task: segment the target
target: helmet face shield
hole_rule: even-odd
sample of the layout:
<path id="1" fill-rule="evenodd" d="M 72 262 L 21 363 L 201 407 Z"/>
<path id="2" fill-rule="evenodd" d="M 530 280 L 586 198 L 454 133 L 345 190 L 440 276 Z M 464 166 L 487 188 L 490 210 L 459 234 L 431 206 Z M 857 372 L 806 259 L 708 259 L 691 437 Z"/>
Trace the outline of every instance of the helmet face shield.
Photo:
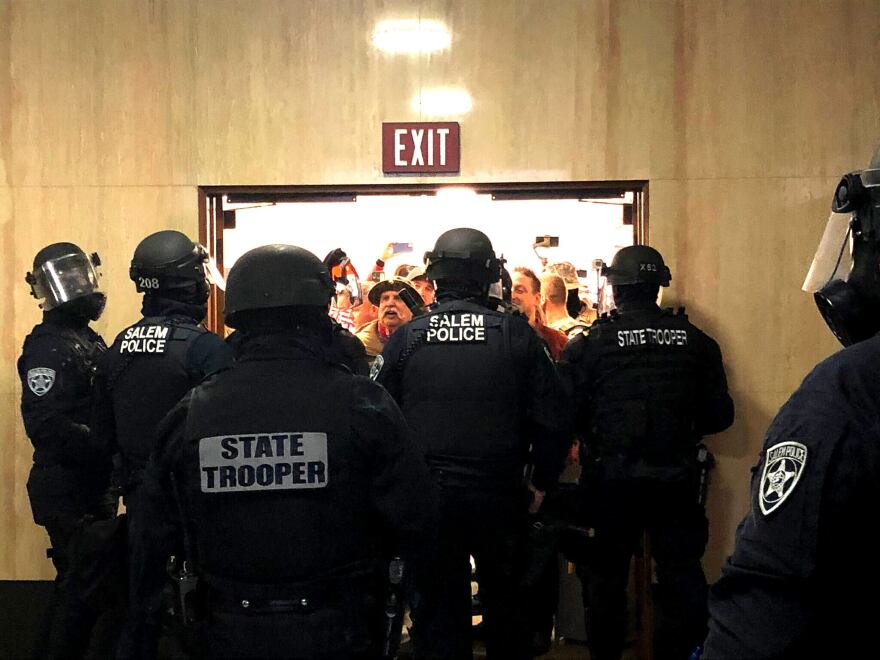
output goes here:
<path id="1" fill-rule="evenodd" d="M 844 174 L 834 191 L 831 204 L 832 212 L 802 288 L 813 295 L 820 312 L 830 329 L 843 345 L 847 346 L 874 336 L 880 329 L 880 210 L 880 148 L 878 148 L 868 168 Z"/>
<path id="2" fill-rule="evenodd" d="M 46 261 L 32 273 L 28 273 L 26 279 L 31 286 L 34 297 L 43 300 L 41 306 L 46 312 L 74 299 L 100 292 L 99 274 L 98 267 L 100 261 L 95 253 L 90 257 L 82 253 L 73 253 Z"/>
<path id="3" fill-rule="evenodd" d="M 880 329 L 878 290 L 875 271 L 880 255 L 880 246 L 877 242 L 861 239 L 854 229 L 859 219 L 851 213 L 832 213 L 802 288 L 813 295 L 819 311 L 833 333 L 845 347 L 868 338 Z"/>
<path id="4" fill-rule="evenodd" d="M 832 212 L 827 222 L 823 235 L 801 289 L 810 293 L 816 293 L 833 281 L 847 282 L 852 272 L 854 243 L 852 233 L 852 213 L 836 213 Z"/>
<path id="5" fill-rule="evenodd" d="M 875 188 L 880 187 L 880 167 L 875 169 L 868 169 L 860 172 L 860 177 L 862 185 L 866 188 Z"/>

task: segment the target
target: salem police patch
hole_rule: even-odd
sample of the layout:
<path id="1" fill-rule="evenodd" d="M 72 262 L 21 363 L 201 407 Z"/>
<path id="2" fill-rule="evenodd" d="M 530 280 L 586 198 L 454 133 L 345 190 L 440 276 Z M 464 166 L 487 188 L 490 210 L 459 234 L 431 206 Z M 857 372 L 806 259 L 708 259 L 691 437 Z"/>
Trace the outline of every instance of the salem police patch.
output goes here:
<path id="1" fill-rule="evenodd" d="M 801 443 L 793 441 L 786 441 L 774 445 L 767 450 L 763 471 L 760 483 L 760 490 L 758 499 L 761 510 L 765 516 L 777 509 L 794 490 L 805 468 L 808 452 L 807 447 Z"/>
<path id="2" fill-rule="evenodd" d="M 165 353 L 169 332 L 169 327 L 157 325 L 132 326 L 126 332 L 119 346 L 119 353 L 138 353 L 142 354 L 151 353 Z"/>
<path id="3" fill-rule="evenodd" d="M 370 379 L 375 381 L 384 365 L 384 359 L 382 355 L 377 355 L 375 358 L 370 370 L 369 377 Z"/>
<path id="4" fill-rule="evenodd" d="M 326 487 L 328 481 L 327 434 L 318 432 L 273 432 L 209 437 L 199 440 L 199 456 L 202 493 L 249 492 L 284 489 L 314 489 Z"/>
<path id="5" fill-rule="evenodd" d="M 430 317 L 428 329 L 425 336 L 425 341 L 430 344 L 441 343 L 486 343 L 485 324 L 485 315 L 475 313 L 460 313 L 458 314 L 438 314 Z"/>
<path id="6" fill-rule="evenodd" d="M 43 396 L 51 389 L 54 384 L 56 376 L 55 370 L 48 368 L 34 368 L 27 371 L 27 382 L 31 391 L 38 396 Z"/>

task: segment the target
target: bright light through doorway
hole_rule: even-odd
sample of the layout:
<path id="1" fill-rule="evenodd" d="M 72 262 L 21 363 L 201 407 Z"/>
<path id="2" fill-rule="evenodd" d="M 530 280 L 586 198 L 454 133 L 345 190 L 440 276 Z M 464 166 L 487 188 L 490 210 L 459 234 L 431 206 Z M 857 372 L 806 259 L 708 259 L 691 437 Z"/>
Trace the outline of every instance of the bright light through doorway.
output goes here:
<path id="1" fill-rule="evenodd" d="M 593 259 L 600 258 L 608 262 L 619 248 L 633 243 L 633 227 L 623 224 L 623 205 L 619 203 L 584 202 L 573 199 L 493 201 L 490 194 L 441 192 L 437 195 L 360 195 L 355 202 L 300 202 L 241 209 L 236 212 L 236 227 L 224 231 L 224 266 L 227 272 L 242 253 L 255 247 L 270 243 L 288 243 L 307 248 L 321 258 L 334 248 L 341 247 L 349 255 L 360 276 L 365 277 L 386 245 L 391 242 L 413 243 L 412 253 L 398 255 L 387 262 L 386 273 L 392 273 L 399 264 L 422 264 L 423 253 L 431 249 L 437 237 L 445 230 L 465 226 L 480 229 L 490 237 L 497 252 L 505 256 L 509 270 L 522 264 L 540 273 L 542 265 L 532 246 L 537 236 L 559 236 L 559 247 L 537 249 L 549 262 L 570 261 L 579 269 L 589 270 Z"/>

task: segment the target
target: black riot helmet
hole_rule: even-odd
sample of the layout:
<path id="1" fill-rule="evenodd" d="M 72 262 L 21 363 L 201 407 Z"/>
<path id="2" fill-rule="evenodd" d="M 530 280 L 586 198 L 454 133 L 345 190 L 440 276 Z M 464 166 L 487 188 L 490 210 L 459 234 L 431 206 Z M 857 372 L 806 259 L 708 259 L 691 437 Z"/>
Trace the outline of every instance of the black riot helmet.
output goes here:
<path id="1" fill-rule="evenodd" d="M 433 250 L 425 253 L 426 276 L 429 280 L 437 282 L 438 289 L 471 289 L 485 296 L 491 284 L 500 281 L 503 260 L 497 258 L 490 240 L 483 232 L 470 228 L 458 228 L 444 232 L 437 240 Z"/>
<path id="2" fill-rule="evenodd" d="M 131 262 L 129 274 L 138 292 L 176 298 L 190 298 L 192 302 L 203 303 L 207 300 L 209 279 L 206 269 L 209 259 L 206 249 L 179 231 L 171 230 L 163 230 L 150 235 L 138 244 Z"/>
<path id="3" fill-rule="evenodd" d="M 618 251 L 613 258 L 610 266 L 602 266 L 601 274 L 607 278 L 608 283 L 615 287 L 620 286 L 639 284 L 647 284 L 668 287 L 671 280 L 671 274 L 663 259 L 662 255 L 655 249 L 644 245 L 634 245 L 625 247 Z"/>
<path id="4" fill-rule="evenodd" d="M 100 287 L 100 259 L 97 252 L 87 256 L 81 248 L 72 243 L 61 242 L 49 245 L 41 249 L 34 258 L 32 271 L 27 273 L 25 278 L 31 289 L 31 294 L 40 301 L 40 306 L 45 312 L 60 308 L 68 309 L 93 320 L 99 318 L 103 310 L 106 298 Z"/>
<path id="5" fill-rule="evenodd" d="M 275 310 L 288 307 L 317 307 L 322 309 L 325 317 L 329 302 L 335 291 L 335 286 L 327 268 L 317 256 L 305 249 L 293 245 L 276 244 L 258 247 L 247 252 L 240 257 L 230 271 L 227 280 L 225 322 L 231 327 L 239 327 L 242 313 L 258 310 Z"/>
<path id="6" fill-rule="evenodd" d="M 867 169 L 851 172 L 843 176 L 836 188 L 831 206 L 831 214 L 803 286 L 804 290 L 812 293 L 821 314 L 833 333 L 845 347 L 868 338 L 880 331 L 880 146 Z"/>

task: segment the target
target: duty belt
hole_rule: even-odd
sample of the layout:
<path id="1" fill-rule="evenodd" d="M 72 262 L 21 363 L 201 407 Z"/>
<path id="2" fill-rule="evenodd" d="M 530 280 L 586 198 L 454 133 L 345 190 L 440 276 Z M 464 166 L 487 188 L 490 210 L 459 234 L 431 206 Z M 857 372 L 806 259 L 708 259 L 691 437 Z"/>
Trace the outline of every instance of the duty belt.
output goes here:
<path id="1" fill-rule="evenodd" d="M 478 490 L 517 490 L 523 486 L 524 459 L 521 463 L 517 461 L 479 461 L 470 457 L 462 458 L 432 455 L 427 457 L 430 472 L 436 484 L 441 487 L 460 488 L 466 488 Z"/>
<path id="2" fill-rule="evenodd" d="M 353 591 L 369 588 L 374 580 L 378 589 L 378 575 L 368 562 L 359 562 L 343 568 L 344 573 L 320 579 L 300 582 L 266 584 L 240 581 L 204 574 L 200 576 L 207 587 L 210 606 L 225 611 L 238 611 L 242 613 L 298 612 L 303 614 L 322 609 L 342 605 Z"/>

